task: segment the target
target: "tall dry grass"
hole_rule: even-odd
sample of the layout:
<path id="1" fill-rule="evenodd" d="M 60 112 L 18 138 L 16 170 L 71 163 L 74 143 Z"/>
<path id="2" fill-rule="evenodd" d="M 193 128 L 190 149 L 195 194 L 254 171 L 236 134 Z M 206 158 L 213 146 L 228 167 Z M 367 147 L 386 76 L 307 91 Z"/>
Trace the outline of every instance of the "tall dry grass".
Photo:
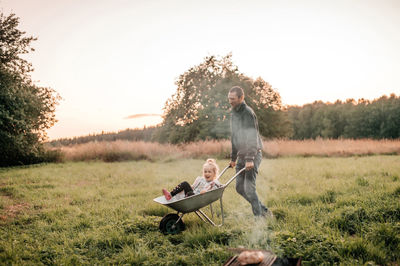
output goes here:
<path id="1" fill-rule="evenodd" d="M 185 144 L 176 145 L 155 143 L 139 141 L 139 142 L 124 141 L 104 142 L 93 142 L 69 146 L 64 146 L 60 148 L 62 154 L 63 160 L 68 161 L 102 160 L 107 162 L 133 160 L 148 160 L 152 161 L 161 160 L 171 160 L 183 158 L 203 158 L 211 156 L 218 158 L 229 158 L 231 147 L 229 140 L 221 141 L 201 141 Z M 370 139 L 354 140 L 347 139 L 337 140 L 326 140 L 322 139 L 312 140 L 277 140 L 264 141 L 263 156 L 270 157 L 293 156 L 346 156 L 361 155 L 384 154 L 400 154 L 400 140 L 374 140 Z"/>
<path id="2" fill-rule="evenodd" d="M 71 161 L 102 160 L 107 162 L 131 160 L 139 160 L 143 159 L 150 160 L 157 160 L 168 157 L 172 159 L 181 157 L 184 155 L 178 146 L 167 144 L 163 144 L 139 141 L 138 142 L 124 141 L 115 141 L 113 142 L 92 142 L 68 146 L 64 146 L 60 148 L 63 155 L 64 160 Z"/>
<path id="3" fill-rule="evenodd" d="M 400 154 L 400 139 L 392 140 L 383 140 L 361 139 L 357 140 L 351 139 L 317 139 L 315 140 L 272 140 L 264 142 L 264 151 L 267 156 L 275 157 L 286 156 L 343 156 L 362 155 L 385 154 Z"/>

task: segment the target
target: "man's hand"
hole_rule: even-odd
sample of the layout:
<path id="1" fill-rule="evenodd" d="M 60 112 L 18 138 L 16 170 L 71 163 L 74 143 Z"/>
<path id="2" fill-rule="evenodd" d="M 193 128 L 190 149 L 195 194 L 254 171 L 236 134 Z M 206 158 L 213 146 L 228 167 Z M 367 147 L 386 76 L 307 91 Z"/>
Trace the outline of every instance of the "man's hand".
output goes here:
<path id="1" fill-rule="evenodd" d="M 254 167 L 254 162 L 252 161 L 247 161 L 245 165 L 245 167 L 247 171 L 253 169 Z"/>
<path id="2" fill-rule="evenodd" d="M 230 165 L 231 168 L 234 168 L 236 165 L 236 161 L 231 161 L 229 165 Z"/>

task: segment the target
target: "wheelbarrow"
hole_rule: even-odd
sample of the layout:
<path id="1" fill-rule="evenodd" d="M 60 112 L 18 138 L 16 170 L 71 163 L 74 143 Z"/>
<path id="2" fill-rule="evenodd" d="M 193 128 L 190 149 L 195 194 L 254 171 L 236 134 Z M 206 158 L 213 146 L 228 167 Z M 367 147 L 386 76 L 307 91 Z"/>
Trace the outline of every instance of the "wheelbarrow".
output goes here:
<path id="1" fill-rule="evenodd" d="M 227 183 L 216 189 L 211 190 L 201 194 L 197 194 L 180 199 L 176 199 L 166 200 L 164 196 L 160 196 L 154 199 L 155 202 L 159 203 L 175 210 L 178 213 L 170 213 L 164 216 L 160 222 L 159 229 L 165 234 L 177 234 L 186 229 L 182 219 L 185 214 L 193 212 L 203 221 L 214 226 L 222 226 L 224 223 L 224 217 L 222 199 L 223 193 L 225 189 L 239 174 L 245 170 L 245 168 L 243 168 L 227 181 Z M 214 215 L 212 207 L 212 203 L 218 200 L 220 201 L 221 217 L 222 222 L 218 225 L 200 209 L 210 205 L 212 219 Z M 220 174 L 217 178 L 218 180 L 223 175 L 230 166 L 227 166 Z"/>

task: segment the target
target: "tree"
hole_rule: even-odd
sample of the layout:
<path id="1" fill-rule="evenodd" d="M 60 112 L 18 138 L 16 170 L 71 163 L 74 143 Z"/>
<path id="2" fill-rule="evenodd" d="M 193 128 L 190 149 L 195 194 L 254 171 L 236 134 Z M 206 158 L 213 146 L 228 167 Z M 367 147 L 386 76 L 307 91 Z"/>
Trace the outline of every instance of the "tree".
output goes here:
<path id="1" fill-rule="evenodd" d="M 53 90 L 49 88 L 39 87 L 34 84 L 31 79 L 30 74 L 33 70 L 32 65 L 20 56 L 35 50 L 29 46 L 37 38 L 31 37 L 26 37 L 25 32 L 18 30 L 19 18 L 12 14 L 5 16 L 0 12 L 0 149 L 1 155 L 0 166 L 17 165 L 41 162 L 45 153 L 42 142 L 47 139 L 45 130 L 51 127 L 56 121 L 54 113 L 56 105 L 61 97 Z"/>
<path id="2" fill-rule="evenodd" d="M 259 119 L 260 133 L 265 137 L 274 137 L 282 133 L 279 130 L 271 129 L 280 123 L 279 119 L 284 119 L 283 115 L 275 113 L 282 108 L 280 95 L 266 82 L 260 78 L 254 80 L 246 76 L 238 71 L 238 67 L 233 64 L 231 59 L 233 55 L 229 54 L 221 58 L 214 56 L 206 57 L 202 63 L 191 68 L 180 76 L 176 82 L 177 88 L 176 92 L 166 103 L 164 107 L 163 123 L 157 134 L 156 139 L 163 142 L 168 142 L 175 143 L 209 139 L 221 139 L 228 138 L 230 134 L 229 122 L 230 112 L 230 106 L 227 100 L 227 95 L 230 88 L 236 85 L 243 88 L 246 96 L 245 99 L 247 104 L 252 107 Z"/>

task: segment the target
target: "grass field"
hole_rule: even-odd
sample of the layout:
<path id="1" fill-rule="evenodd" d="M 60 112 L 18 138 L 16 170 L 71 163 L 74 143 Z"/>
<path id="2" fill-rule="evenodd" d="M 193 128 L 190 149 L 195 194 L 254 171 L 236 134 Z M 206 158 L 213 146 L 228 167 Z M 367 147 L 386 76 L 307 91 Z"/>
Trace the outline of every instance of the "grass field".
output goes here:
<path id="1" fill-rule="evenodd" d="M 257 182 L 258 193 L 263 202 L 273 210 L 276 218 L 256 220 L 252 215 L 250 206 L 235 191 L 233 182 L 224 193 L 225 226 L 216 229 L 200 221 L 196 215 L 190 213 L 183 218 L 187 229 L 179 235 L 162 235 L 158 229 L 160 219 L 173 210 L 153 202 L 153 198 L 160 196 L 162 187 L 171 188 L 183 179 L 191 181 L 201 174 L 202 159 L 185 159 L 164 161 L 92 162 L 73 162 L 0 169 L 0 264 L 122 264 L 145 265 L 220 265 L 232 255 L 227 249 L 239 247 L 268 249 L 280 256 L 297 258 L 302 257 L 304 265 L 337 264 L 357 265 L 400 264 L 400 155 L 376 156 L 330 158 L 326 157 L 292 157 L 263 160 Z M 229 170 L 221 180 L 225 181 L 234 174 Z M 228 160 L 219 160 L 221 169 L 227 164 Z"/>

